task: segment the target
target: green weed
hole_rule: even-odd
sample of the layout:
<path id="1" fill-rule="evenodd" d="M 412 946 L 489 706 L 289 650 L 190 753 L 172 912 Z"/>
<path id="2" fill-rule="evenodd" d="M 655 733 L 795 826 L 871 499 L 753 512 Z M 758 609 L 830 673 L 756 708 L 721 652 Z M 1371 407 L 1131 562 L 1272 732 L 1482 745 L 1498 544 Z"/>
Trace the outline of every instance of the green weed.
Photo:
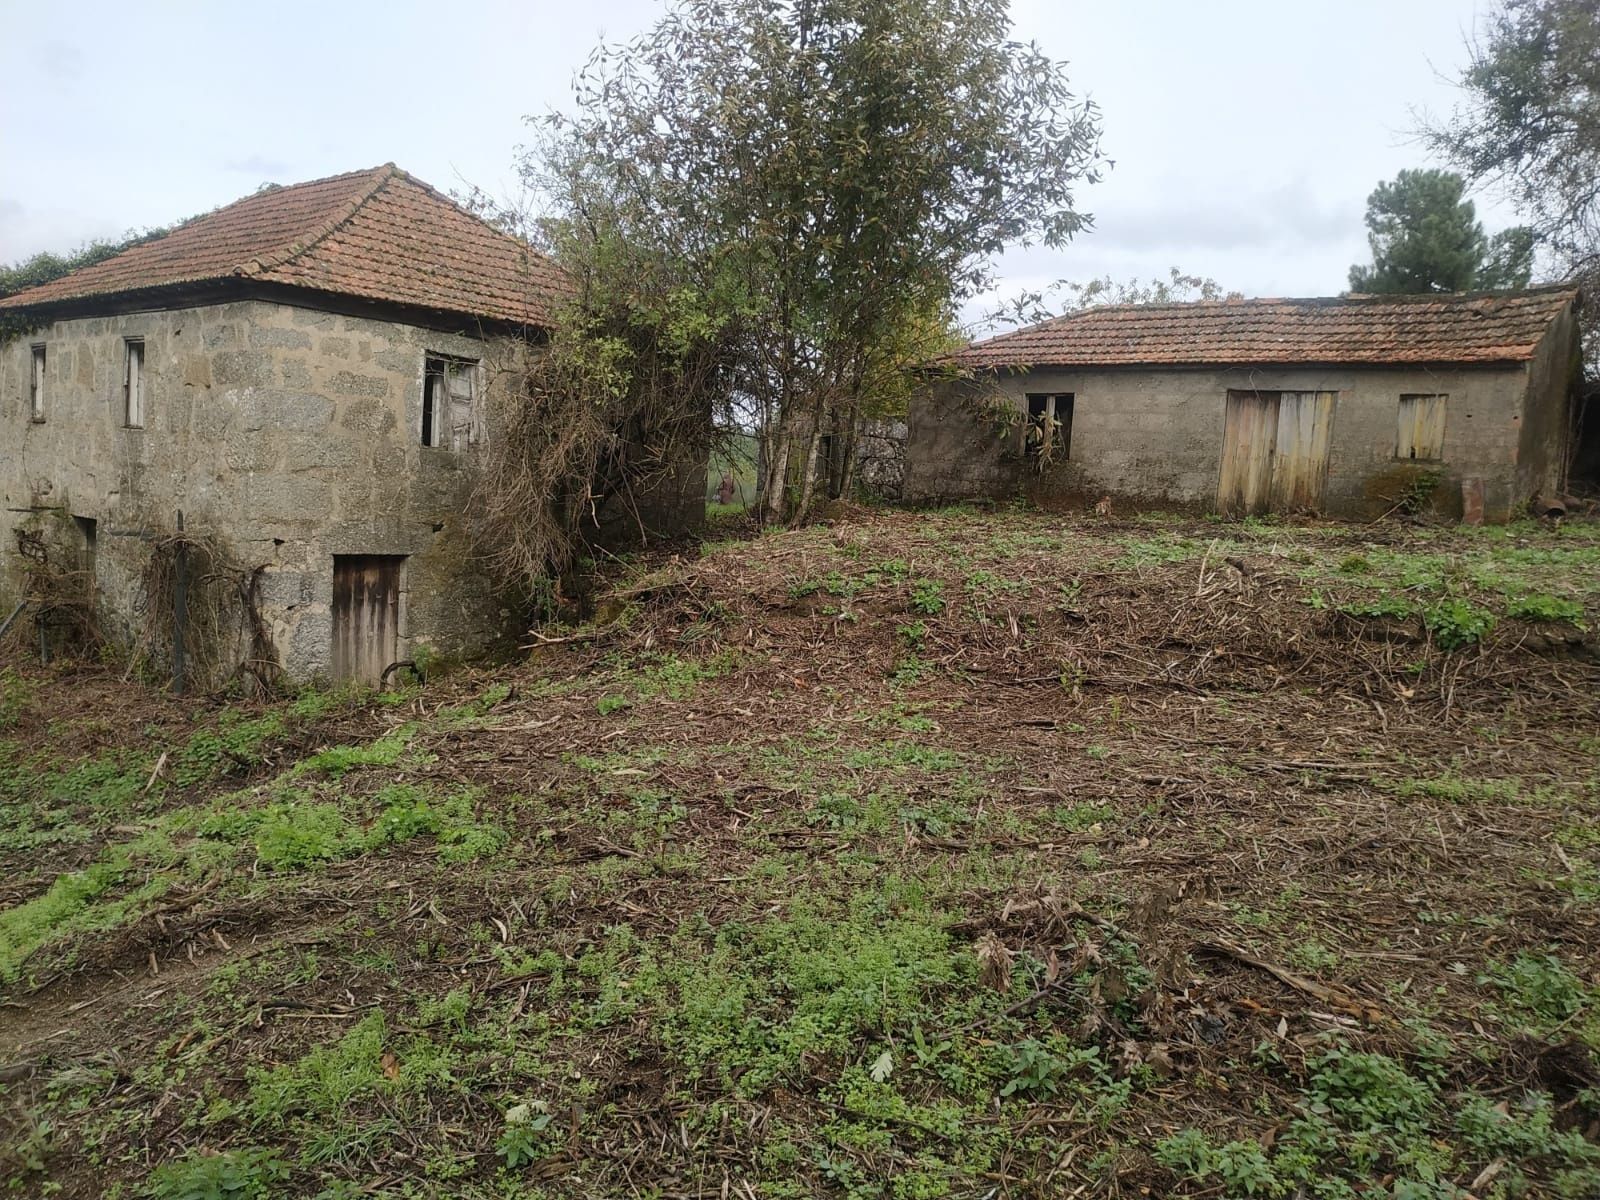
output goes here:
<path id="1" fill-rule="evenodd" d="M 1506 616 L 1513 619 L 1531 622 L 1566 622 L 1577 624 L 1581 622 L 1584 615 L 1583 605 L 1575 601 L 1541 593 L 1524 595 L 1510 599 L 1506 606 Z"/>
<path id="2" fill-rule="evenodd" d="M 1546 1027 L 1562 1024 L 1580 1015 L 1593 1002 L 1590 992 L 1560 959 L 1552 954 L 1540 955 L 1520 954 L 1508 962 L 1496 963 L 1479 980 L 1497 987 L 1513 1011 L 1535 1018 Z"/>
<path id="3" fill-rule="evenodd" d="M 302 760 L 294 769 L 295 774 L 315 773 L 338 779 L 355 770 L 393 766 L 401 761 L 417 731 L 415 724 L 406 724 L 391 730 L 367 745 L 339 745 L 322 750 Z"/>
<path id="4" fill-rule="evenodd" d="M 36 690 L 32 682 L 8 668 L 0 669 L 0 732 L 8 731 L 17 725 L 23 712 L 31 705 Z"/>
<path id="5" fill-rule="evenodd" d="M 406 1101 L 428 1088 L 452 1083 L 450 1054 L 425 1037 L 393 1035 L 381 1008 L 368 1014 L 336 1042 L 314 1048 L 296 1062 L 266 1069 L 254 1068 L 248 1072 L 249 1091 L 248 1110 L 255 1124 L 275 1129 L 295 1119 L 337 1125 L 355 1103 L 379 1095 L 399 1112 L 407 1110 Z"/>
<path id="6" fill-rule="evenodd" d="M 848 1054 L 864 1039 L 877 1037 L 921 1009 L 928 990 L 952 983 L 970 969 L 967 958 L 952 947 L 939 918 L 927 912 L 892 915 L 861 908 L 829 916 L 803 902 L 788 916 L 747 925 L 730 921 L 719 928 L 708 953 L 662 970 L 673 1000 L 662 1023 L 663 1038 L 696 1075 L 713 1071 L 747 1097 L 758 1095 L 782 1078 L 794 1075 L 807 1056 Z"/>
<path id="7" fill-rule="evenodd" d="M 287 1165 L 270 1149 L 255 1147 L 214 1154 L 192 1152 L 183 1158 L 162 1164 L 151 1173 L 144 1193 L 153 1200 L 265 1200 L 282 1194 L 288 1175 Z"/>
<path id="8" fill-rule="evenodd" d="M 923 579 L 914 582 L 911 592 L 910 605 L 913 610 L 923 615 L 936 616 L 944 612 L 947 605 L 943 593 L 943 586 L 939 581 Z"/>
<path id="9" fill-rule="evenodd" d="M 1476 643 L 1495 625 L 1494 614 L 1457 596 L 1437 602 L 1423 611 L 1424 624 L 1433 635 L 1435 643 L 1445 650 L 1452 650 Z"/>
<path id="10" fill-rule="evenodd" d="M 276 871 L 297 871 L 349 856 L 359 850 L 359 841 L 338 805 L 323 803 L 290 802 L 273 805 L 263 812 L 255 831 L 256 856 L 263 866 Z"/>

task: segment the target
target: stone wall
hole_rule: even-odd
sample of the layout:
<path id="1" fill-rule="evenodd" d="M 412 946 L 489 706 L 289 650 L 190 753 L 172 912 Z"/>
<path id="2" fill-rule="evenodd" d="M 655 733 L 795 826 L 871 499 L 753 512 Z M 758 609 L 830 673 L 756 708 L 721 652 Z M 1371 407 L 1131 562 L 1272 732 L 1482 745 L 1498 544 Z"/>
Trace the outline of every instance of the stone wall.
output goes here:
<path id="1" fill-rule="evenodd" d="M 901 500 L 904 489 L 906 462 L 906 448 L 909 429 L 907 422 L 900 419 L 863 419 L 858 425 L 856 437 L 856 489 L 866 497 L 890 501 Z"/>
<path id="2" fill-rule="evenodd" d="M 1231 389 L 1337 391 L 1324 509 L 1332 515 L 1371 517 L 1387 509 L 1419 468 L 1395 457 L 1398 401 L 1402 393 L 1448 394 L 1442 479 L 1435 495 L 1442 512 L 1459 514 L 1462 478 L 1484 480 L 1486 514 L 1501 520 L 1527 500 L 1528 478 L 1519 471 L 1530 376 L 1527 365 L 1469 368 L 1301 368 L 1042 370 L 990 380 L 942 382 L 912 399 L 905 499 L 914 502 L 1029 493 L 1044 501 L 1091 504 L 1104 494 L 1135 504 L 1200 509 L 1214 506 L 1218 484 L 1227 392 Z M 1028 393 L 1072 393 L 1075 397 L 1069 460 L 1038 474 L 1022 453 L 1022 418 Z M 1015 419 L 1004 427 L 974 414 L 991 402 L 1011 411 Z M 1534 405 L 1541 414 L 1554 402 L 1548 387 Z"/>
<path id="3" fill-rule="evenodd" d="M 405 555 L 399 653 L 407 658 L 426 648 L 453 655 L 475 652 L 502 632 L 508 615 L 489 592 L 471 555 L 462 516 L 476 453 L 421 446 L 424 355 L 435 353 L 481 360 L 480 393 L 504 386 L 503 372 L 522 346 L 508 339 L 486 340 L 263 301 L 243 302 L 59 321 L 0 348 L 0 498 L 0 600 L 15 599 L 23 582 L 14 550 L 17 527 L 46 529 L 62 556 L 82 551 L 69 543 L 94 521 L 97 597 L 112 632 L 132 636 L 143 608 L 139 585 L 151 538 L 171 529 L 178 509 L 192 532 L 217 538 L 241 563 L 263 566 L 261 606 L 283 666 L 293 680 L 324 678 L 331 669 L 332 556 L 347 554 Z M 127 337 L 144 339 L 144 427 L 123 427 L 124 344 Z M 28 416 L 29 346 L 46 345 L 45 419 L 35 424 Z"/>

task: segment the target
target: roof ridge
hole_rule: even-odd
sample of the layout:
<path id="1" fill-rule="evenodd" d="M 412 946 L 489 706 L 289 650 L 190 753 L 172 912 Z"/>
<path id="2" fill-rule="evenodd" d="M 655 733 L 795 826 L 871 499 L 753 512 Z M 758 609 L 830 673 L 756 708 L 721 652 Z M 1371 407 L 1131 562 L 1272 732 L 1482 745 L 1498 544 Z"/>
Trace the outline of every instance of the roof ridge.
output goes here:
<path id="1" fill-rule="evenodd" d="M 1462 305 L 1489 300 L 1515 301 L 1519 299 L 1577 295 L 1580 290 L 1577 284 L 1566 280 L 1521 288 L 1460 292 L 1420 293 L 1348 293 L 1332 296 L 1308 297 L 1248 296 L 1216 299 L 1173 300 L 1146 303 L 1130 301 L 1106 304 L 1090 304 L 970 342 L 968 348 L 985 347 L 1023 335 L 1051 329 L 1078 320 L 1111 313 L 1149 313 L 1174 310 L 1210 310 L 1273 306 L 1299 308 L 1375 307 L 1398 304 L 1411 306 L 1421 303 Z"/>
<path id="2" fill-rule="evenodd" d="M 404 174 L 392 161 L 364 172 L 354 172 L 349 174 L 369 176 L 365 183 L 331 220 L 314 229 L 309 236 L 293 242 L 281 252 L 254 258 L 235 267 L 231 273 L 238 276 L 254 277 L 282 267 L 314 249 L 349 221 L 398 174 Z M 330 181 L 342 177 L 336 174 L 321 181 L 308 181 L 312 183 Z M 296 184 L 289 187 L 301 187 L 307 184 Z"/>
<path id="3" fill-rule="evenodd" d="M 533 258 L 541 258 L 553 263 L 554 259 L 524 236 L 509 231 L 479 214 L 471 211 L 450 194 L 396 166 L 395 177 L 454 210 L 459 214 L 479 224 L 501 238 L 515 245 L 522 251 Z"/>

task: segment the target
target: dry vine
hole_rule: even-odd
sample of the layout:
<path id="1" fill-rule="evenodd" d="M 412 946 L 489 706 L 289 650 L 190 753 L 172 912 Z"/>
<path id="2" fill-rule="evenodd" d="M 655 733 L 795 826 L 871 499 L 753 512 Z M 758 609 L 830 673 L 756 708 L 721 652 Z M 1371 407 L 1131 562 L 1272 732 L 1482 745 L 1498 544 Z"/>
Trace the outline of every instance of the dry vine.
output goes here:
<path id="1" fill-rule="evenodd" d="M 186 574 L 185 678 L 223 688 L 238 680 L 247 692 L 261 697 L 273 693 L 281 683 L 281 670 L 271 636 L 259 609 L 259 583 L 264 567 L 239 564 L 216 539 L 190 532 L 168 532 L 155 537 L 141 577 L 142 621 L 134 657 L 135 664 L 154 672 L 169 671 L 173 658 L 173 638 L 180 557 Z"/>
<path id="2" fill-rule="evenodd" d="M 25 587 L 24 598 L 33 614 L 33 620 L 38 629 L 60 631 L 54 642 L 56 649 L 71 648 L 92 650 L 102 642 L 94 605 L 94 581 L 92 572 L 52 561 L 48 545 L 41 533 L 18 528 L 15 532 L 18 556 L 24 561 Z"/>

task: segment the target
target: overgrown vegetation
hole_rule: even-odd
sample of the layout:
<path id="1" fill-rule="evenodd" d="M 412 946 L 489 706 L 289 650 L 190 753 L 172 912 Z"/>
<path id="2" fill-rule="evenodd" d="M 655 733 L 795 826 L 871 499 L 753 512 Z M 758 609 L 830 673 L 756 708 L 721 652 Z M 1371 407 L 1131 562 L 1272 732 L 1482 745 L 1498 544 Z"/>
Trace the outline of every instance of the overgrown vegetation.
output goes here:
<path id="1" fill-rule="evenodd" d="M 820 480 L 831 495 L 849 490 L 858 416 L 897 406 L 915 382 L 907 371 L 953 346 L 953 314 L 961 301 L 986 289 L 994 257 L 1008 244 L 1062 245 L 1088 222 L 1075 203 L 1075 190 L 1100 170 L 1098 113 L 1070 93 L 1064 67 L 1037 47 L 1010 41 L 1005 0 L 843 0 L 795 4 L 721 0 L 677 4 L 640 38 L 598 49 L 579 79 L 572 112 L 550 117 L 523 165 L 523 176 L 543 202 L 538 232 L 575 282 L 546 354 L 535 357 L 489 445 L 490 469 L 479 492 L 484 546 L 504 576 L 533 591 L 569 560 L 580 523 L 609 501 L 639 499 L 686 462 L 701 468 L 710 429 L 755 429 L 767 469 L 761 510 L 768 521 L 805 518 Z M 827 435 L 836 454 L 820 457 Z"/>
<path id="2" fill-rule="evenodd" d="M 173 634 L 180 574 L 184 593 L 184 622 L 185 683 L 215 689 L 240 683 L 245 694 L 259 698 L 272 694 L 279 687 L 281 671 L 269 631 L 258 607 L 258 589 L 263 566 L 242 564 L 217 537 L 191 531 L 166 531 L 152 537 L 142 576 L 142 622 L 134 648 L 135 663 L 156 677 L 173 672 Z"/>

